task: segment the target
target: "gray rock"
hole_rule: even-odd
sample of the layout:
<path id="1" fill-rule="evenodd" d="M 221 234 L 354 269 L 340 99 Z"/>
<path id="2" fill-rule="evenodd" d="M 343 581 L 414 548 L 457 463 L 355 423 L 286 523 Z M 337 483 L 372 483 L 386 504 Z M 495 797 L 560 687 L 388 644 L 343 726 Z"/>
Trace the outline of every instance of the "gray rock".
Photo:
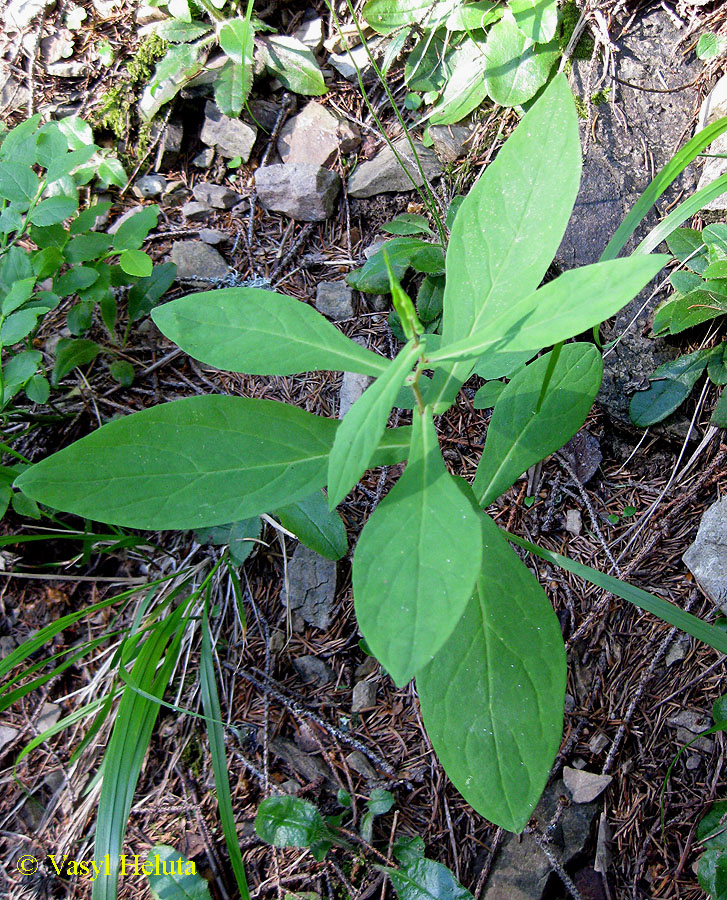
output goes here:
<path id="1" fill-rule="evenodd" d="M 325 662 L 314 656 L 309 655 L 296 658 L 293 661 L 293 665 L 299 675 L 304 682 L 318 686 L 322 686 L 334 681 L 334 674 L 332 670 Z"/>
<path id="2" fill-rule="evenodd" d="M 357 681 L 363 680 L 378 670 L 379 663 L 373 656 L 367 656 L 365 660 L 355 668 L 355 677 Z"/>
<path id="3" fill-rule="evenodd" d="M 158 197 L 163 193 L 167 185 L 167 179 L 158 174 L 151 174 L 139 178 L 134 184 L 134 193 L 142 199 L 150 199 Z"/>
<path id="4" fill-rule="evenodd" d="M 323 21 L 321 17 L 317 17 L 305 19 L 298 28 L 294 31 L 293 36 L 315 53 L 319 51 L 323 44 Z"/>
<path id="5" fill-rule="evenodd" d="M 162 195 L 162 203 L 167 208 L 174 208 L 181 207 L 189 197 L 189 192 L 186 186 L 182 181 L 176 180 L 168 182 L 168 183 Z"/>
<path id="6" fill-rule="evenodd" d="M 560 452 L 566 458 L 574 473 L 582 484 L 586 485 L 596 473 L 602 461 L 603 456 L 598 438 L 585 430 L 581 430 L 564 446 Z"/>
<path id="7" fill-rule="evenodd" d="M 569 509 L 566 513 L 566 518 L 565 527 L 568 532 L 576 536 L 580 535 L 582 528 L 582 515 L 579 509 Z"/>
<path id="8" fill-rule="evenodd" d="M 222 231 L 215 229 L 203 228 L 199 230 L 198 235 L 199 239 L 212 246 L 216 246 L 222 243 L 229 241 L 229 235 Z"/>
<path id="9" fill-rule="evenodd" d="M 566 766 L 563 770 L 563 781 L 571 795 L 574 803 L 578 804 L 589 803 L 596 799 L 608 786 L 612 780 L 612 775 L 601 775 L 583 770 Z"/>
<path id="10" fill-rule="evenodd" d="M 373 158 L 358 165 L 348 180 L 348 193 L 355 198 L 365 198 L 388 192 L 410 191 L 414 189 L 409 173 L 418 187 L 424 183 L 415 162 L 413 153 L 406 138 L 402 137 L 392 143 L 403 162 L 403 166 L 399 164 L 393 150 L 388 145 L 381 149 Z M 432 180 L 441 174 L 442 166 L 436 154 L 415 140 L 414 144 L 423 170 L 428 180 Z"/>
<path id="11" fill-rule="evenodd" d="M 193 189 L 193 195 L 196 200 L 206 204 L 210 207 L 221 209 L 230 209 L 242 199 L 242 195 L 235 191 L 223 185 L 208 183 L 199 183 Z"/>
<path id="12" fill-rule="evenodd" d="M 343 418 L 357 400 L 373 381 L 372 377 L 356 373 L 345 372 L 343 376 L 339 397 L 339 419 Z"/>
<path id="13" fill-rule="evenodd" d="M 315 306 L 317 310 L 330 319 L 337 321 L 351 318 L 354 314 L 352 298 L 354 291 L 344 282 L 338 282 L 321 282 L 317 285 Z"/>
<path id="14" fill-rule="evenodd" d="M 5 11 L 4 21 L 7 29 L 20 31 L 28 27 L 32 21 L 46 9 L 49 9 L 55 5 L 55 0 L 11 0 Z"/>
<path id="15" fill-rule="evenodd" d="M 207 218 L 211 210 L 207 204 L 197 201 L 190 201 L 182 205 L 182 214 L 187 221 L 198 221 Z"/>
<path id="16" fill-rule="evenodd" d="M 692 754 L 687 757 L 686 763 L 686 767 L 688 771 L 693 771 L 699 768 L 701 764 L 701 757 L 697 754 Z"/>
<path id="17" fill-rule="evenodd" d="M 331 772 L 327 765 L 318 758 L 303 752 L 292 741 L 279 736 L 272 739 L 269 745 L 272 752 L 290 766 L 296 772 L 301 775 L 309 782 L 322 778 L 329 783 L 333 781 Z"/>
<path id="18" fill-rule="evenodd" d="M 552 870 L 545 856 L 537 845 L 531 834 L 507 836 L 496 859 L 482 896 L 484 900 L 542 900 Z M 566 806 L 552 832 L 552 849 L 563 865 L 567 866 L 584 852 L 590 838 L 598 811 L 597 803 Z M 559 799 L 565 792 L 563 781 L 559 781 L 547 787 L 534 813 L 534 817 L 542 824 L 550 822 L 559 805 Z"/>
<path id="19" fill-rule="evenodd" d="M 251 114 L 254 118 L 255 122 L 260 124 L 265 131 L 270 132 L 274 129 L 282 108 L 281 104 L 272 100 L 264 98 L 256 98 L 251 100 L 249 104 Z M 291 99 L 293 104 L 292 109 L 295 110 L 294 99 Z"/>
<path id="20" fill-rule="evenodd" d="M 331 621 L 335 598 L 337 569 L 335 561 L 327 559 L 304 545 L 299 543 L 288 565 L 288 586 L 283 595 L 283 602 L 291 611 L 295 611 L 308 623 L 322 630 L 327 629 Z"/>
<path id="21" fill-rule="evenodd" d="M 170 119 L 164 127 L 157 145 L 155 169 L 168 169 L 175 165 L 181 152 L 184 133 L 182 121 Z M 160 123 L 152 123 L 151 138 L 153 141 L 157 136 Z"/>
<path id="22" fill-rule="evenodd" d="M 196 282 L 201 286 L 210 287 L 210 281 L 224 278 L 229 272 L 229 268 L 220 254 L 212 247 L 201 241 L 182 241 L 173 243 L 171 251 L 171 260 L 177 265 L 177 280 L 183 281 Z"/>
<path id="23" fill-rule="evenodd" d="M 365 46 L 361 44 L 354 48 L 340 53 L 331 53 L 328 58 L 330 65 L 335 69 L 348 81 L 355 83 L 358 79 L 356 68 L 357 65 L 365 82 L 374 75 L 368 53 L 367 54 Z M 376 58 L 383 50 L 385 42 L 380 39 L 368 40 L 369 52 Z"/>
<path id="24" fill-rule="evenodd" d="M 333 161 L 339 149 L 344 153 L 353 151 L 360 143 L 360 134 L 355 127 L 331 114 L 327 109 L 318 102 L 310 101 L 301 112 L 287 121 L 281 131 L 277 146 L 281 160 L 285 163 L 301 163 L 324 166 Z"/>
<path id="25" fill-rule="evenodd" d="M 335 173 L 318 166 L 299 163 L 268 165 L 255 172 L 255 182 L 260 202 L 267 209 L 274 212 L 282 212 L 294 219 L 305 221 L 324 221 L 334 213 L 341 185 L 340 177 Z"/>
<path id="26" fill-rule="evenodd" d="M 87 75 L 88 67 L 86 63 L 78 61 L 59 61 L 45 65 L 47 73 L 52 76 L 62 78 L 79 78 Z"/>
<path id="27" fill-rule="evenodd" d="M 600 755 L 605 748 L 609 745 L 610 741 L 608 737 L 601 732 L 597 732 L 589 741 L 589 748 L 592 754 L 596 756 Z"/>
<path id="28" fill-rule="evenodd" d="M 366 756 L 361 751 L 355 750 L 346 756 L 346 761 L 349 767 L 358 774 L 370 781 L 375 780 L 377 776 L 376 772 Z"/>
<path id="29" fill-rule="evenodd" d="M 7 635 L 0 637 L 0 660 L 5 658 L 14 650 L 17 645 L 15 639 L 10 635 Z"/>
<path id="30" fill-rule="evenodd" d="M 675 728 L 677 741 L 684 745 L 693 741 L 691 745 L 693 749 L 702 751 L 710 754 L 714 749 L 714 741 L 707 737 L 694 738 L 701 732 L 709 728 L 712 722 L 710 717 L 690 710 L 681 710 L 677 715 L 667 720 L 669 725 Z"/>
<path id="31" fill-rule="evenodd" d="M 657 171 L 673 156 L 685 132 L 691 127 L 696 89 L 691 87 L 669 93 L 646 92 L 620 83 L 615 108 L 611 102 L 598 106 L 595 124 L 582 122 L 582 143 L 586 147 L 581 184 L 575 208 L 556 259 L 564 269 L 596 262 L 628 211 L 652 178 L 645 150 L 651 155 Z M 646 337 L 657 298 L 651 301 L 628 328 L 652 290 L 648 288 L 618 314 L 613 324 L 602 329 L 605 341 L 624 335 L 620 343 L 604 359 L 604 378 L 598 400 L 614 420 L 628 425 L 629 398 L 636 388 L 648 386 L 648 377 L 659 364 L 675 357 L 675 352 L 663 341 Z M 683 85 L 693 81 L 701 65 L 673 51 L 683 34 L 665 9 L 655 8 L 637 18 L 623 37 L 616 40 L 615 58 L 616 76 L 632 84 L 645 86 Z M 660 199 L 660 208 L 664 208 L 683 190 L 691 194 L 696 186 L 696 176 L 690 167 Z M 573 92 L 584 98 L 589 89 L 590 62 L 573 61 Z M 653 210 L 626 247 L 630 251 L 658 219 Z M 593 137 L 589 136 L 593 124 Z"/>
<path id="32" fill-rule="evenodd" d="M 6 725 L 0 725 L 0 753 L 4 747 L 16 738 L 19 733 L 20 732 L 16 729 Z"/>
<path id="33" fill-rule="evenodd" d="M 27 106 L 29 98 L 29 92 L 27 88 L 5 68 L 0 68 L 0 113 L 9 113 Z"/>
<path id="34" fill-rule="evenodd" d="M 215 149 L 225 158 L 241 157 L 243 162 L 248 162 L 257 134 L 257 129 L 238 119 L 232 119 L 222 114 L 216 105 L 212 101 L 208 101 L 205 108 L 205 119 L 201 134 L 202 142 Z"/>
<path id="35" fill-rule="evenodd" d="M 74 40 L 72 32 L 66 28 L 61 29 L 45 38 L 40 41 L 40 55 L 46 66 L 71 57 L 74 51 Z"/>
<path id="36" fill-rule="evenodd" d="M 701 130 L 718 119 L 727 115 L 727 74 L 721 77 L 703 103 L 700 112 L 697 130 Z M 701 189 L 709 185 L 719 177 L 727 172 L 727 158 L 706 158 L 697 188 Z M 727 153 L 727 133 L 723 133 L 708 147 L 708 152 L 712 154 Z M 722 211 L 727 209 L 727 193 L 723 193 L 702 207 L 706 210 Z"/>
<path id="37" fill-rule="evenodd" d="M 142 26 L 165 20 L 168 15 L 158 7 L 147 5 L 143 3 L 137 9 L 135 15 L 135 20 L 138 25 Z"/>
<path id="38" fill-rule="evenodd" d="M 41 706 L 40 714 L 35 726 L 38 732 L 41 733 L 53 726 L 59 720 L 61 713 L 61 706 L 51 702 L 46 702 Z"/>
<path id="39" fill-rule="evenodd" d="M 203 150 L 193 158 L 192 163 L 195 167 L 206 169 L 210 168 L 214 159 L 214 149 L 210 147 Z"/>
<path id="40" fill-rule="evenodd" d="M 283 792 L 289 795 L 294 796 L 298 794 L 300 790 L 300 786 L 298 782 L 293 779 L 288 779 L 281 784 L 280 787 Z"/>
<path id="41" fill-rule="evenodd" d="M 684 554 L 683 560 L 707 595 L 723 612 L 727 610 L 727 495 L 708 508 L 701 520 L 695 541 Z"/>
<path id="42" fill-rule="evenodd" d="M 690 645 L 690 639 L 688 635 L 681 635 L 679 638 L 671 643 L 668 648 L 665 655 L 665 664 L 668 668 L 676 663 L 681 661 L 687 656 Z"/>
<path id="43" fill-rule="evenodd" d="M 429 133 L 434 150 L 444 163 L 452 163 L 461 157 L 464 151 L 466 142 L 472 136 L 472 129 L 466 126 L 458 125 L 447 125 L 445 126 L 430 126 Z"/>
<path id="44" fill-rule="evenodd" d="M 354 714 L 375 707 L 376 703 L 376 686 L 374 682 L 368 681 L 360 681 L 354 687 L 352 697 L 352 704 L 351 709 Z"/>

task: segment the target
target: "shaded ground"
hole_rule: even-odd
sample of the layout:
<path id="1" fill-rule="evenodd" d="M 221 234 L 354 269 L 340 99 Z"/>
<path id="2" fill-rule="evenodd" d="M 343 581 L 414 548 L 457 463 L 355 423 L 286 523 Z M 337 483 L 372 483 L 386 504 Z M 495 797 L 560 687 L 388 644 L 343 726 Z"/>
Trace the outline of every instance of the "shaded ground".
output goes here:
<path id="1" fill-rule="evenodd" d="M 335 620 L 327 632 L 294 629 L 279 598 L 291 549 L 269 527 L 258 550 L 242 570 L 248 628 L 245 637 L 227 578 L 214 584 L 221 613 L 215 621 L 223 717 L 238 728 L 228 734 L 227 750 L 236 818 L 253 896 L 282 896 L 286 890 L 314 890 L 322 897 L 384 897 L 392 893 L 372 866 L 401 834 L 421 834 L 429 856 L 446 864 L 478 899 L 488 891 L 488 875 L 503 843 L 503 834 L 473 813 L 443 775 L 423 729 L 413 685 L 399 691 L 360 650 L 351 594 L 349 559 L 340 562 Z M 580 580 L 530 558 L 559 616 L 569 648 L 568 701 L 563 741 L 553 778 L 567 765 L 610 774 L 614 780 L 597 803 L 611 829 L 611 862 L 604 877 L 595 876 L 596 824 L 568 869 L 582 897 L 697 899 L 695 827 L 709 802 L 724 795 L 724 736 L 687 753 L 676 763 L 665 794 L 665 827 L 662 835 L 658 797 L 669 764 L 683 743 L 670 720 L 687 710 L 704 716 L 724 690 L 724 665 L 718 654 Z M 714 617 L 713 608 L 687 576 L 681 560 L 706 507 L 727 490 L 726 448 L 719 433 L 703 446 L 691 443 L 687 452 L 663 435 L 619 432 L 597 407 L 585 427 L 599 441 L 604 461 L 586 487 L 571 475 L 572 466 L 556 455 L 516 485 L 489 511 L 509 530 L 607 572 L 613 557 L 622 576 L 705 619 Z M 22 788 L 13 780 L 12 763 L 37 724 L 43 702 L 59 702 L 65 715 L 110 687 L 106 655 L 91 666 L 75 666 L 2 715 L 20 734 L 2 749 L 0 836 L 5 843 L 0 870 L 11 896 L 87 897 L 88 884 L 54 878 L 20 880 L 13 868 L 18 854 L 29 852 L 91 856 L 98 789 L 82 794 L 101 758 L 108 735 L 105 728 L 76 766 L 68 760 L 82 733 L 72 730 L 33 751 L 17 769 Z M 139 328 L 127 352 L 141 374 L 131 389 L 120 389 L 98 365 L 58 401 L 60 410 L 76 414 L 63 428 L 43 428 L 24 451 L 39 457 L 87 432 L 99 420 L 178 397 L 215 391 L 288 400 L 316 413 L 335 416 L 341 376 L 260 379 L 223 375 L 179 355 L 153 329 Z M 218 819 L 207 742 L 197 720 L 164 708 L 154 734 L 127 832 L 128 854 L 143 854 L 156 842 L 172 843 L 209 875 L 216 897 L 235 894 Z M 57 581 L 3 578 L 0 606 L 2 633 L 19 641 L 51 620 L 126 587 L 123 578 L 145 580 L 190 566 L 206 566 L 218 553 L 183 535 L 154 535 L 154 543 L 104 555 L 97 544 L 85 566 L 57 565 L 81 556 L 78 540 L 13 546 L 2 551 L 6 568 L 35 572 L 52 561 Z M 225 257 L 242 279 L 273 274 L 276 289 L 309 301 L 317 283 L 355 268 L 381 224 L 411 203 L 411 195 L 345 204 L 328 223 L 307 228 L 257 208 L 251 245 L 246 242 L 248 219 L 222 212 L 209 221 L 232 236 Z M 386 787 L 396 794 L 396 809 L 376 821 L 373 849 L 361 846 L 362 862 L 337 851 L 320 864 L 304 851 L 274 851 L 255 837 L 252 824 L 257 806 L 273 787 L 291 781 L 326 812 L 337 812 L 335 790 L 342 786 L 355 797 L 355 826 L 372 787 Z M 488 415 L 471 409 L 471 390 L 438 423 L 446 461 L 453 471 L 472 477 L 483 445 Z M 370 472 L 341 508 L 352 547 L 363 522 L 399 472 L 394 468 Z M 359 300 L 358 314 L 342 330 L 391 356 L 394 348 L 385 316 Z M 198 709 L 198 639 L 191 630 L 171 702 L 183 708 Z M 444 190 L 453 195 L 491 154 L 496 124 L 484 117 L 466 165 L 452 172 Z M 335 682 L 317 690 L 301 682 L 292 660 L 314 654 L 332 667 Z M 171 209 L 149 247 L 160 259 L 188 228 Z M 369 119 L 356 89 L 341 82 L 328 99 L 364 125 Z M 715 5 L 672 9 L 691 27 L 718 27 L 725 14 Z M 104 612 L 66 632 L 56 648 L 105 633 L 113 619 Z M 351 714 L 352 687 L 364 676 L 376 685 L 376 708 Z M 97 31 L 124 41 L 133 30 L 128 12 L 115 13 Z M 188 165 L 200 147 L 191 141 L 172 175 L 190 185 L 200 177 Z M 612 29 L 627 24 L 637 5 L 600 5 Z M 35 72 L 36 108 L 53 95 L 60 83 Z M 144 897 L 144 881 L 134 876 L 121 884 L 121 897 Z M 565 530 L 566 514 L 580 510 L 584 527 L 578 536 Z M 32 534 L 38 527 L 8 518 L 5 533 Z M 707 433 L 710 402 L 696 413 L 695 428 Z M 249 194 L 249 169 L 242 168 L 234 185 Z M 553 875 L 548 896 L 564 897 L 560 880 Z M 94 71 L 87 86 L 91 99 L 103 77 Z M 716 64 L 706 70 L 701 91 L 709 89 Z M 62 324 L 62 313 L 44 326 L 50 334 Z M 530 827 L 547 835 L 549 822 L 537 820 Z M 115 206 L 115 215 L 134 202 L 126 197 Z M 130 622 L 141 594 L 124 614 Z"/>

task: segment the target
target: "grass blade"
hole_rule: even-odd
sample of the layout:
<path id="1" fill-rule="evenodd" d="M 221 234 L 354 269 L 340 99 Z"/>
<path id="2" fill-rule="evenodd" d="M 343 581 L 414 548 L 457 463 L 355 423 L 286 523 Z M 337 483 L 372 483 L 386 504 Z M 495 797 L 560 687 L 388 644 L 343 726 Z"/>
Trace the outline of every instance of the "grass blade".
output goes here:
<path id="1" fill-rule="evenodd" d="M 209 597 L 207 597 L 202 619 L 202 637 L 200 667 L 201 698 L 207 724 L 207 729 L 219 810 L 222 827 L 232 867 L 242 900 L 250 900 L 250 896 L 235 824 L 226 757 L 223 728 L 221 724 L 221 712 L 216 684 L 208 615 Z"/>

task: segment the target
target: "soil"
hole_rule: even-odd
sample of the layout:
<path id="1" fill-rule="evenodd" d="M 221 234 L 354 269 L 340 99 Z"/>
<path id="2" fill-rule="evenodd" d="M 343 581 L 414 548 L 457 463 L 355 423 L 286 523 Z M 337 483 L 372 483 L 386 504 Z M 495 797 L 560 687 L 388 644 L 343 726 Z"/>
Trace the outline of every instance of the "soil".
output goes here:
<path id="1" fill-rule="evenodd" d="M 395 837 L 419 834 L 430 857 L 447 865 L 477 900 L 487 895 L 505 835 L 472 811 L 446 778 L 423 729 L 414 684 L 399 690 L 361 649 L 351 593 L 350 554 L 339 563 L 335 616 L 325 633 L 292 620 L 280 599 L 293 543 L 266 526 L 259 546 L 240 571 L 247 624 L 243 627 L 228 576 L 212 583 L 218 615 L 213 620 L 223 718 L 229 725 L 226 747 L 236 822 L 252 897 L 283 897 L 289 891 L 314 891 L 322 898 L 391 898 L 393 891 L 373 864 L 389 856 Z M 709 718 L 712 703 L 724 692 L 725 665 L 720 654 L 574 576 L 524 555 L 545 588 L 564 628 L 569 664 L 565 729 L 552 780 L 568 765 L 614 776 L 597 805 L 610 829 L 608 863 L 597 873 L 597 819 L 567 870 L 581 898 L 703 898 L 696 880 L 696 825 L 711 802 L 727 795 L 722 733 L 679 757 L 661 794 L 670 764 L 683 744 L 671 720 L 687 711 Z M 681 560 L 707 507 L 727 491 L 727 449 L 722 432 L 688 449 L 661 429 L 643 435 L 621 426 L 597 404 L 583 428 L 598 441 L 603 458 L 595 475 L 583 485 L 558 453 L 526 475 L 488 511 L 508 530 L 603 571 L 611 571 L 705 619 L 715 618 L 715 608 L 692 581 Z M 34 877 L 19 877 L 14 865 L 22 852 L 92 858 L 98 786 L 93 783 L 111 729 L 104 724 L 76 763 L 71 758 L 91 720 L 85 720 L 38 747 L 14 769 L 19 750 L 35 735 L 42 705 L 53 701 L 66 716 L 112 688 L 108 664 L 119 637 L 110 637 L 103 653 L 69 667 L 2 714 L 2 723 L 18 732 L 0 751 L 0 891 L 9 897 L 90 897 L 89 882 L 58 876 L 46 862 Z M 0 635 L 20 642 L 57 618 L 130 588 L 137 590 L 117 621 L 109 608 L 66 629 L 45 652 L 56 652 L 130 624 L 151 579 L 208 569 L 222 551 L 197 544 L 193 533 L 144 535 L 122 547 L 100 526 L 93 542 L 63 532 L 84 524 L 63 516 L 56 539 L 20 543 L 50 529 L 9 514 L 1 525 L 9 539 L 1 554 Z M 162 708 L 136 791 L 124 852 L 142 857 L 157 843 L 171 844 L 197 863 L 216 899 L 237 896 L 218 816 L 209 748 L 200 720 L 183 712 L 199 710 L 199 633 L 190 628 L 168 707 Z M 65 416 L 40 428 L 20 451 L 38 459 L 68 444 L 104 420 L 166 400 L 209 392 L 287 400 L 317 414 L 336 416 L 340 376 L 323 374 L 267 379 L 218 373 L 180 354 L 151 326 L 135 329 L 125 352 L 139 373 L 131 389 L 116 386 L 101 362 L 68 379 L 56 410 Z M 275 289 L 310 303 L 317 284 L 358 267 L 383 224 L 401 211 L 421 212 L 410 193 L 341 203 L 336 217 L 310 227 L 256 207 L 251 234 L 246 213 L 216 212 L 204 223 L 231 236 L 223 252 L 239 282 L 267 277 Z M 253 823 L 258 805 L 275 787 L 294 788 L 298 796 L 314 801 L 324 813 L 338 813 L 337 789 L 352 794 L 355 825 L 374 786 L 393 791 L 397 806 L 375 821 L 372 847 L 360 843 L 357 856 L 336 849 L 320 864 L 305 850 L 274 850 L 256 838 Z M 124 2 L 102 19 L 88 0 L 89 30 L 76 38 L 76 58 L 102 38 L 110 40 L 118 61 L 108 72 L 96 62 L 83 79 L 54 79 L 18 52 L 9 62 L 29 84 L 34 107 L 70 102 L 89 115 L 137 43 L 132 9 Z M 473 410 L 470 384 L 438 425 L 446 462 L 452 471 L 472 479 L 486 434 L 488 413 Z M 185 100 L 185 143 L 175 168 L 163 174 L 190 187 L 200 180 L 227 180 L 249 197 L 253 165 L 201 172 L 190 164 L 198 152 L 203 101 Z M 513 115 L 496 118 L 483 113 L 466 159 L 451 167 L 440 190 L 445 198 L 466 190 L 514 121 Z M 401 471 L 395 466 L 370 471 L 340 508 L 352 548 L 363 523 Z M 685 59 L 702 31 L 724 29 L 727 15 L 720 3 L 690 4 L 663 5 L 681 24 Z M 359 297 L 357 317 L 339 324 L 344 332 L 391 357 L 396 348 L 386 318 Z M 590 4 L 612 36 L 630 27 L 654 5 L 622 0 Z M 156 260 L 165 259 L 174 240 L 197 236 L 176 209 L 167 209 L 147 248 Z M 369 115 L 357 87 L 337 79 L 324 99 L 371 133 Z M 310 6 L 274 2 L 256 12 L 281 31 L 290 31 Z M 333 671 L 334 682 L 317 688 L 302 681 L 292 662 L 312 654 Z M 376 707 L 352 714 L 352 689 L 363 676 L 376 683 Z M 725 64 L 718 59 L 700 71 L 693 115 Z M 61 27 L 65 7 L 62 2 L 28 29 L 37 38 Z M 714 396 L 688 410 L 699 436 L 707 433 Z M 121 898 L 148 896 L 145 878 L 133 874 L 120 883 Z M 555 871 L 544 892 L 552 900 L 569 895 Z M 128 191 L 115 197 L 112 219 L 137 203 Z M 578 535 L 565 530 L 567 513 L 579 510 L 584 527 Z M 62 309 L 45 320 L 45 337 L 64 325 Z M 533 819 L 530 830 L 546 837 L 553 822 Z M 153 170 L 153 145 L 135 174 Z M 384 111 L 382 90 L 372 88 L 372 104 Z M 251 160 L 259 162 L 266 140 L 259 138 Z M 354 750 L 364 754 L 373 772 L 367 776 Z M 402 70 L 393 68 L 392 85 L 400 92 Z M 561 798 L 555 820 L 571 801 Z M 175 287 L 168 300 L 187 292 Z"/>

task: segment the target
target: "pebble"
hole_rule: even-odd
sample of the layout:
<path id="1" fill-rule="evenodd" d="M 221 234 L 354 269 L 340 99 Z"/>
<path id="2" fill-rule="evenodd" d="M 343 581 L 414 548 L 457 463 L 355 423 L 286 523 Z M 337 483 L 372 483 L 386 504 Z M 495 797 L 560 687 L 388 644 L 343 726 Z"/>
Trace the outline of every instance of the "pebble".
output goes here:
<path id="1" fill-rule="evenodd" d="M 354 686 L 352 698 L 352 704 L 351 709 L 354 714 L 375 707 L 376 703 L 376 683 L 369 681 L 360 681 Z"/>
<path id="2" fill-rule="evenodd" d="M 368 198 L 382 193 L 414 190 L 411 178 L 417 186 L 421 186 L 424 182 L 407 139 L 403 137 L 393 142 L 393 149 L 388 146 L 383 147 L 372 159 L 359 164 L 348 180 L 348 192 L 350 196 L 358 198 Z M 422 169 L 429 181 L 442 174 L 442 164 L 434 152 L 415 140 L 414 144 Z M 403 161 L 403 165 L 399 163 L 394 150 Z"/>
<path id="3" fill-rule="evenodd" d="M 215 149 L 225 158 L 241 157 L 243 162 L 248 162 L 257 134 L 257 129 L 238 119 L 233 119 L 222 114 L 216 105 L 212 101 L 208 101 L 205 108 L 205 119 L 201 134 L 202 142 Z"/>
<path id="4" fill-rule="evenodd" d="M 214 160 L 214 148 L 208 147 L 201 151 L 193 158 L 192 163 L 195 167 L 206 169 L 210 168 Z"/>
<path id="5" fill-rule="evenodd" d="M 223 185 L 208 183 L 199 183 L 193 189 L 193 195 L 196 201 L 204 203 L 208 206 L 219 209 L 230 209 L 243 199 L 241 194 Z"/>
<path id="6" fill-rule="evenodd" d="M 213 288 L 211 281 L 224 278 L 229 272 L 229 268 L 217 250 L 202 241 L 180 241 L 173 243 L 171 251 L 171 260 L 177 267 L 177 279 L 192 282 L 197 281 L 200 287 Z"/>
<path id="7" fill-rule="evenodd" d="M 282 128 L 277 146 L 281 160 L 285 163 L 295 162 L 323 166 L 333 161 L 339 150 L 343 153 L 349 153 L 356 149 L 360 143 L 360 134 L 354 126 L 335 116 L 321 104 L 315 101 L 310 101 L 301 112 L 287 121 Z"/>
<path id="8" fill-rule="evenodd" d="M 357 400 L 369 386 L 374 379 L 369 376 L 358 373 L 344 372 L 339 396 L 339 413 L 338 418 L 342 419 Z"/>
<path id="9" fill-rule="evenodd" d="M 313 222 L 325 220 L 335 213 L 337 200 L 342 183 L 338 174 L 318 166 L 299 163 L 271 165 L 258 169 L 255 174 L 255 184 L 260 202 L 269 211 L 283 213 L 297 220 Z"/>
<path id="10" fill-rule="evenodd" d="M 354 314 L 353 305 L 353 290 L 344 282 L 320 282 L 317 287 L 315 305 L 317 310 L 331 320 L 338 321 L 352 318 Z"/>
<path id="11" fill-rule="evenodd" d="M 317 686 L 322 686 L 334 681 L 334 674 L 331 668 L 321 660 L 314 656 L 310 655 L 297 658 L 293 660 L 293 665 L 303 682 Z"/>
<path id="12" fill-rule="evenodd" d="M 608 786 L 612 780 L 612 775 L 601 775 L 570 767 L 563 767 L 563 780 L 566 787 L 571 794 L 574 803 L 580 804 L 594 801 Z"/>
<path id="13" fill-rule="evenodd" d="M 190 201 L 182 205 L 182 214 L 187 221 L 198 221 L 207 217 L 210 212 L 209 206 L 205 203 L 197 201 Z"/>
<path id="14" fill-rule="evenodd" d="M 135 195 L 142 199 L 152 199 L 160 196 L 165 190 L 168 182 L 164 176 L 157 174 L 151 174 L 139 178 L 134 184 L 133 190 Z"/>

